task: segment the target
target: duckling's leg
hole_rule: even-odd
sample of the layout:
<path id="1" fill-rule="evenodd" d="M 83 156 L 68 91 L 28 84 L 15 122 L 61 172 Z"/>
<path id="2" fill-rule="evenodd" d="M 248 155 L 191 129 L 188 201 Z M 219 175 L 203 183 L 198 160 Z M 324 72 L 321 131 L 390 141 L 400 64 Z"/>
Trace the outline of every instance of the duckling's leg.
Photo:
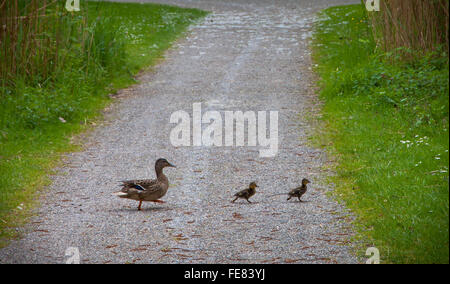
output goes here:
<path id="1" fill-rule="evenodd" d="M 232 199 L 232 203 L 234 203 L 238 198 L 237 196 L 233 201 Z"/>
<path id="2" fill-rule="evenodd" d="M 298 198 L 299 202 L 303 202 L 301 199 L 300 195 Z"/>
<path id="3" fill-rule="evenodd" d="M 287 201 L 289 201 L 292 197 L 290 194 L 289 197 L 288 196 Z"/>
<path id="4" fill-rule="evenodd" d="M 246 199 L 248 203 L 253 203 L 251 202 L 250 201 L 247 197 Z"/>
<path id="5" fill-rule="evenodd" d="M 138 211 L 141 211 L 142 200 L 140 200 L 139 203 L 138 207 Z"/>

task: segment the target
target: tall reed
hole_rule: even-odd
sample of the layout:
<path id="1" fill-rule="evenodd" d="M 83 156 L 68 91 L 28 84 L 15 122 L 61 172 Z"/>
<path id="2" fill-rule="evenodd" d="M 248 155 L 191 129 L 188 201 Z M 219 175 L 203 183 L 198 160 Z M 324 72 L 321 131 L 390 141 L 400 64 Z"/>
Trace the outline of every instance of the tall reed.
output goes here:
<path id="1" fill-rule="evenodd" d="M 449 0 L 381 0 L 380 6 L 381 12 L 372 12 L 372 22 L 378 47 L 386 51 L 389 51 L 397 49 L 418 52 L 422 54 L 442 48 L 448 52 L 449 42 Z"/>
<path id="2" fill-rule="evenodd" d="M 6 86 L 10 87 L 16 83 L 19 78 L 29 83 L 34 81 L 41 82 L 49 79 L 54 72 L 64 64 L 65 54 L 61 54 L 61 50 L 68 47 L 73 44 L 73 31 L 78 30 L 79 32 L 86 23 L 84 20 L 78 21 L 77 16 L 64 10 L 64 1 L 54 0 L 0 0 L 0 86 Z M 77 36 L 78 41 L 86 36 L 82 33 Z"/>
<path id="3" fill-rule="evenodd" d="M 0 134 L 22 127 L 29 128 L 38 128 L 61 117 L 68 119 L 80 113 L 83 104 L 93 98 L 87 98 L 101 94 L 111 78 L 127 71 L 125 37 L 119 32 L 120 20 L 113 19 L 102 11 L 101 4 L 97 5 L 95 11 L 88 11 L 88 1 L 81 1 L 81 12 L 68 12 L 65 8 L 65 0 L 0 0 Z"/>

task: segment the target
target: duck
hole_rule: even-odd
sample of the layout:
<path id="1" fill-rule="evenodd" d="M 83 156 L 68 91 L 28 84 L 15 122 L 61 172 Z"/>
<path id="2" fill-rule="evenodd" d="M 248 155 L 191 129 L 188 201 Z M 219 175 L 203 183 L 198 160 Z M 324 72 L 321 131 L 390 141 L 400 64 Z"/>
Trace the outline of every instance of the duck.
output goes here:
<path id="1" fill-rule="evenodd" d="M 300 202 L 304 202 L 301 199 L 302 195 L 303 195 L 306 193 L 307 189 L 307 184 L 311 183 L 310 182 L 308 179 L 304 178 L 303 177 L 301 184 L 302 182 L 301 186 L 291 190 L 288 194 L 289 195 L 287 199 L 288 202 L 292 197 L 297 197 Z"/>
<path id="2" fill-rule="evenodd" d="M 123 198 L 135 200 L 139 201 L 138 211 L 141 211 L 142 202 L 147 201 L 159 203 L 166 203 L 159 199 L 163 197 L 167 192 L 169 187 L 169 182 L 167 177 L 163 174 L 163 169 L 167 167 L 171 167 L 176 168 L 176 166 L 170 163 L 164 158 L 159 158 L 161 159 L 156 160 L 155 165 L 156 179 L 128 180 L 120 181 L 122 187 L 121 191 L 112 193 L 114 195 Z"/>
<path id="3" fill-rule="evenodd" d="M 234 195 L 235 199 L 231 202 L 234 203 L 238 198 L 246 199 L 248 203 L 253 203 L 248 199 L 251 197 L 256 193 L 256 187 L 260 187 L 255 183 L 257 182 L 251 182 L 248 188 L 240 191 Z"/>

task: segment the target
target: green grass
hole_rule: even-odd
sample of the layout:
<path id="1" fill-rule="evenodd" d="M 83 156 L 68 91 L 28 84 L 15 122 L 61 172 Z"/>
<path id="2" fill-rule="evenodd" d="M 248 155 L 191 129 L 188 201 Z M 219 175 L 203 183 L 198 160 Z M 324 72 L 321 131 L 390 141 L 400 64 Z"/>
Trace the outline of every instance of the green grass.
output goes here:
<path id="1" fill-rule="evenodd" d="M 205 16 L 206 12 L 194 9 L 186 9 L 154 4 L 134 4 L 99 2 L 82 3 L 83 13 L 73 15 L 72 21 L 81 21 L 87 16 L 92 39 L 89 43 L 89 54 L 80 54 L 82 42 L 74 41 L 69 48 L 59 51 L 65 55 L 66 64 L 50 78 L 16 79 L 12 87 L 0 87 L 0 238 L 4 246 L 6 240 L 16 236 L 14 227 L 23 223 L 29 215 L 30 209 L 36 205 L 36 193 L 49 183 L 48 175 L 59 162 L 62 153 L 79 149 L 69 139 L 81 131 L 88 129 L 92 122 L 98 119 L 100 111 L 110 102 L 109 93 L 136 82 L 133 76 L 156 63 L 173 41 L 183 33 L 189 25 Z"/>
<path id="2" fill-rule="evenodd" d="M 357 216 L 356 223 L 363 246 L 359 254 L 364 257 L 365 248 L 372 245 L 379 248 L 382 262 L 387 263 L 449 263 L 449 177 L 448 173 L 449 149 L 449 75 L 448 54 L 436 53 L 404 63 L 393 53 L 385 55 L 376 49 L 366 12 L 361 5 L 335 7 L 322 11 L 320 20 L 315 26 L 313 53 L 320 79 L 320 96 L 324 103 L 322 114 L 324 128 L 316 134 L 315 142 L 325 147 L 336 159 L 336 176 L 330 178 L 336 186 L 336 194 Z"/>
<path id="3" fill-rule="evenodd" d="M 155 64 L 161 56 L 165 50 L 169 48 L 174 40 L 193 22 L 207 15 L 207 12 L 195 9 L 184 9 L 172 6 L 153 4 L 130 4 L 102 2 L 98 4 L 90 3 L 89 12 L 90 16 L 106 15 L 109 19 L 109 25 L 117 28 L 117 32 L 125 37 L 126 43 L 125 47 L 127 54 L 127 69 L 131 74 L 135 74 L 144 69 Z M 121 87 L 129 85 L 132 82 L 129 74 L 123 73 L 122 76 L 117 76 L 113 82 L 115 87 Z"/>

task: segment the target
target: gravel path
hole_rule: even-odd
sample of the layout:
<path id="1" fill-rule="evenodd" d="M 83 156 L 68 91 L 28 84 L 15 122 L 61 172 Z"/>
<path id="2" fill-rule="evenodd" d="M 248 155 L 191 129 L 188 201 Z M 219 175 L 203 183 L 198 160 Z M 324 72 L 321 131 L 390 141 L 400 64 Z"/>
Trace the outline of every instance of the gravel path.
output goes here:
<path id="1" fill-rule="evenodd" d="M 107 111 L 106 120 L 85 138 L 85 150 L 69 155 L 50 189 L 42 196 L 42 205 L 30 224 L 23 228 L 23 238 L 0 250 L 0 263 L 65 263 L 67 247 L 78 247 L 82 263 L 354 263 L 359 261 L 350 254 L 348 243 L 350 218 L 338 204 L 326 197 L 327 188 L 319 183 L 324 174 L 320 169 L 327 159 L 322 151 L 308 147 L 305 136 L 311 128 L 305 121 L 303 114 L 316 108 L 315 97 L 311 89 L 314 83 L 311 71 L 310 53 L 307 46 L 314 15 L 318 10 L 331 5 L 356 1 L 292 1 L 284 0 L 182 1 L 159 1 L 213 11 L 205 20 L 191 28 L 186 38 L 178 41 L 155 70 L 140 77 L 142 83 L 119 93 L 118 101 Z M 191 113 L 194 102 L 201 102 L 203 110 L 279 111 L 279 151 L 275 158 L 259 158 L 259 147 L 173 147 L 168 135 L 175 125 L 169 123 L 170 115 L 179 109 Z M 154 178 L 153 163 L 161 156 L 177 165 L 178 169 L 165 169 L 171 185 L 164 204 L 144 203 L 142 212 L 137 211 L 137 202 L 114 197 L 110 193 L 119 189 L 117 179 Z M 285 196 L 267 197 L 298 185 L 302 177 L 308 177 L 312 182 L 310 189 L 303 198 L 306 202 L 287 201 Z M 232 194 L 254 180 L 260 185 L 251 205 L 242 200 L 231 205 Z"/>

